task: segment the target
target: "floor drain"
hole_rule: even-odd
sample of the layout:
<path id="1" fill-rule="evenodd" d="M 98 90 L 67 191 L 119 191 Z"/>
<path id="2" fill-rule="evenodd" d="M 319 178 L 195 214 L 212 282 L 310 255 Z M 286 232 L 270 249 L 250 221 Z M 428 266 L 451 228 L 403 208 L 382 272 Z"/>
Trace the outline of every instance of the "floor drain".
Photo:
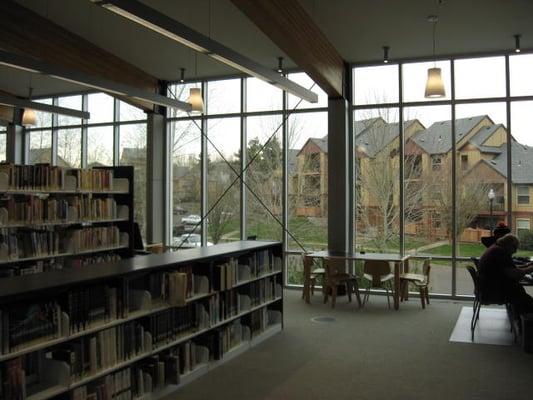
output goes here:
<path id="1" fill-rule="evenodd" d="M 335 320 L 335 318 L 327 316 L 317 316 L 317 317 L 310 318 L 312 322 L 321 323 L 325 323 L 334 322 Z"/>

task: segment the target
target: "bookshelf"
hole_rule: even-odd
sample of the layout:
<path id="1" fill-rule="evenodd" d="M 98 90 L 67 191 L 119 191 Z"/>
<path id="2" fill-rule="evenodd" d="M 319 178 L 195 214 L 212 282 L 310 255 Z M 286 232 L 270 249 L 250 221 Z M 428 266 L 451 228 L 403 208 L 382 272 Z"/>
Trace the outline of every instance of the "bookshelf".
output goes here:
<path id="1" fill-rule="evenodd" d="M 133 256 L 133 167 L 126 166 L 114 167 L 95 167 L 91 169 L 75 169 L 58 167 L 47 164 L 19 165 L 0 163 L 0 278 L 33 274 L 116 260 Z"/>
<path id="2" fill-rule="evenodd" d="M 104 398 L 131 400 L 154 400 L 166 395 L 260 343 L 280 331 L 283 323 L 283 251 L 280 242 L 241 241 L 178 252 L 140 256 L 77 270 L 52 271 L 45 274 L 21 276 L 0 280 L 0 398 L 7 400 L 21 399 L 40 400 L 52 399 L 93 400 Z"/>

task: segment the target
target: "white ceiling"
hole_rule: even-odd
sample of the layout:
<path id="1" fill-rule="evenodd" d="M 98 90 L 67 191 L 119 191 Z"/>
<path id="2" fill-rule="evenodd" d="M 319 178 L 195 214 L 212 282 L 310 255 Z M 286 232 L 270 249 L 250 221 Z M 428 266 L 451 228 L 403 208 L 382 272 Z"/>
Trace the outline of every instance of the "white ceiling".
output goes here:
<path id="1" fill-rule="evenodd" d="M 390 45 L 390 59 L 428 56 L 432 53 L 431 24 L 427 22 L 427 16 L 436 12 L 437 0 L 300 0 L 311 16 L 337 49 L 345 60 L 352 62 L 378 60 L 382 57 L 382 45 Z M 198 66 L 195 74 L 195 56 L 193 51 L 92 4 L 89 0 L 16 0 L 22 5 L 31 9 L 160 79 L 178 80 L 180 67 L 185 67 L 187 76 L 208 77 L 235 74 L 235 70 L 205 56 L 198 55 Z M 446 0 L 439 13 L 437 54 L 457 54 L 496 51 L 512 48 L 514 44 L 513 34 L 521 32 L 523 48 L 533 48 L 533 0 Z M 284 54 L 264 35 L 228 0 L 142 0 L 147 4 L 262 64 L 274 68 L 277 64 L 277 57 Z M 0 68 L 0 89 L 23 95 L 27 94 L 28 74 L 8 72 L 6 68 Z M 45 77 L 33 78 L 36 95 L 76 91 L 84 88 Z M 288 59 L 285 64 L 289 67 L 295 66 Z"/>

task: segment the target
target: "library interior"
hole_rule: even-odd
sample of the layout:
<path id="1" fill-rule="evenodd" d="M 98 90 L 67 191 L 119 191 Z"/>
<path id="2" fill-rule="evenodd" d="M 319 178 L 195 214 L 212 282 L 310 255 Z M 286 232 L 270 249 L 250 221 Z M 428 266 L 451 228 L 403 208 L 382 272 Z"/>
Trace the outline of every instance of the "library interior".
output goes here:
<path id="1" fill-rule="evenodd" d="M 357 399 L 531 399 L 533 362 L 533 120 L 533 1 L 519 0 L 1 0 L 0 5 L 0 400 Z"/>

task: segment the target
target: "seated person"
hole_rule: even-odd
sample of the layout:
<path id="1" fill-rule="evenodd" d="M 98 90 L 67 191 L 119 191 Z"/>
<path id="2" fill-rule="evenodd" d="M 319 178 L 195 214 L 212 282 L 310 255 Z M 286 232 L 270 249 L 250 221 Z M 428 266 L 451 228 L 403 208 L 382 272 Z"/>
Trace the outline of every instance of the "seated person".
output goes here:
<path id="1" fill-rule="evenodd" d="M 527 294 L 519 282 L 527 273 L 533 272 L 533 261 L 518 267 L 515 264 L 511 256 L 518 250 L 520 244 L 519 240 L 515 235 L 507 234 L 502 237 L 497 239 L 495 244 L 489 247 L 480 258 L 479 267 L 479 273 L 481 289 L 485 300 L 496 303 L 511 303 L 519 313 L 533 313 L 533 298 Z"/>
<path id="2" fill-rule="evenodd" d="M 498 238 L 502 237 L 507 234 L 511 232 L 511 231 L 504 222 L 500 222 L 497 226 L 493 231 L 491 236 L 486 237 L 482 237 L 481 240 L 482 244 L 487 248 L 494 244 Z"/>

